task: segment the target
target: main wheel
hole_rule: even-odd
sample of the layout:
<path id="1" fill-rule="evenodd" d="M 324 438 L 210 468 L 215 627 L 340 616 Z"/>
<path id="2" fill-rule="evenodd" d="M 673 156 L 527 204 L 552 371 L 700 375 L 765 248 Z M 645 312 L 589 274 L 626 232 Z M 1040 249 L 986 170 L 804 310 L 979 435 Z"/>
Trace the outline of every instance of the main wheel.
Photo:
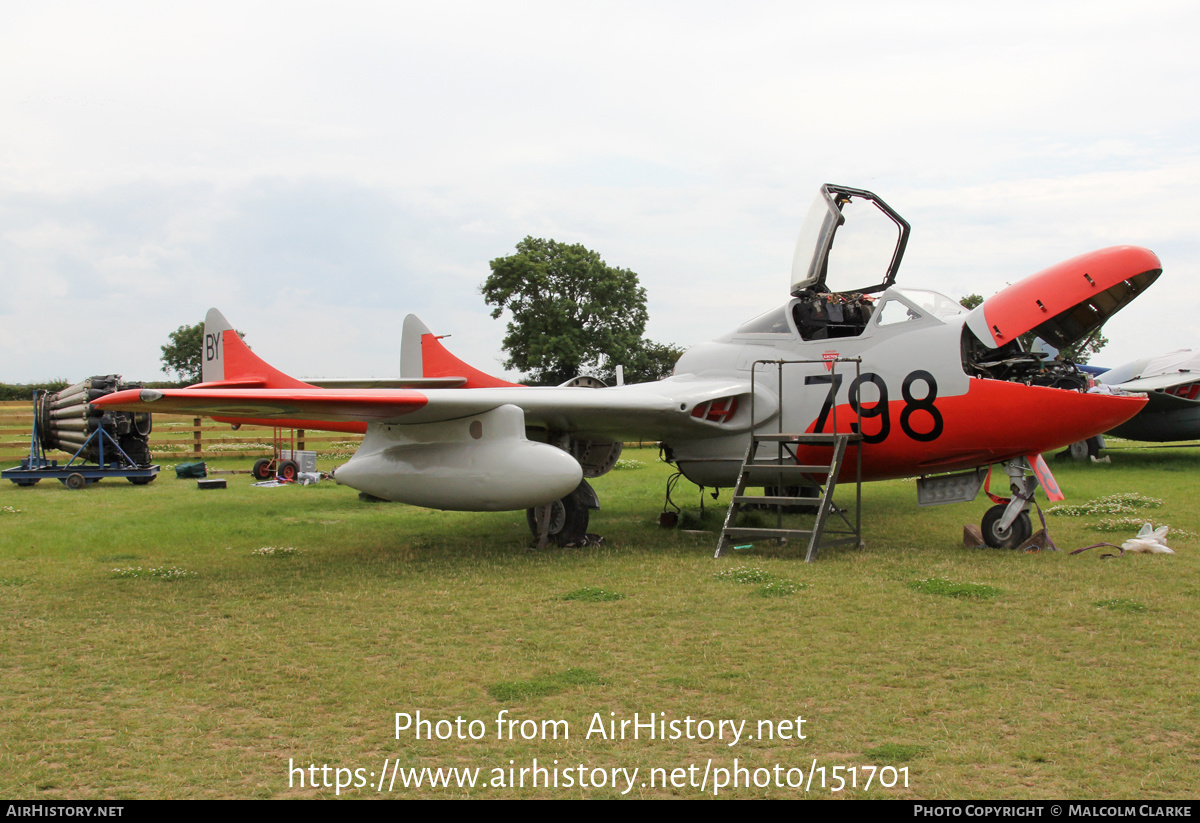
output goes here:
<path id="1" fill-rule="evenodd" d="M 87 481 L 83 475 L 79 473 L 72 473 L 66 477 L 64 482 L 67 488 L 73 491 L 83 489 L 87 483 Z"/>
<path id="2" fill-rule="evenodd" d="M 1032 524 L 1028 511 L 1022 511 L 1007 530 L 1000 527 L 1000 522 L 1007 508 L 1006 503 L 989 508 L 983 517 L 981 525 L 982 534 L 987 545 L 993 548 L 1002 548 L 1015 549 L 1026 541 L 1032 534 Z"/>
<path id="3" fill-rule="evenodd" d="M 589 509 L 577 495 L 573 494 L 550 503 L 549 516 L 548 538 L 561 545 L 583 537 L 586 533 L 589 520 Z M 527 522 L 535 538 L 540 535 L 538 520 L 539 509 L 530 507 L 527 511 Z"/>
<path id="4" fill-rule="evenodd" d="M 264 481 L 269 479 L 272 475 L 271 466 L 272 460 L 267 458 L 260 458 L 254 464 L 252 470 L 252 476 L 259 481 Z"/>
<path id="5" fill-rule="evenodd" d="M 1072 459 L 1078 462 L 1088 462 L 1098 457 L 1101 448 L 1103 448 L 1103 441 L 1102 436 L 1096 436 L 1083 441 L 1078 441 L 1071 444 L 1067 449 L 1065 453 Z"/>

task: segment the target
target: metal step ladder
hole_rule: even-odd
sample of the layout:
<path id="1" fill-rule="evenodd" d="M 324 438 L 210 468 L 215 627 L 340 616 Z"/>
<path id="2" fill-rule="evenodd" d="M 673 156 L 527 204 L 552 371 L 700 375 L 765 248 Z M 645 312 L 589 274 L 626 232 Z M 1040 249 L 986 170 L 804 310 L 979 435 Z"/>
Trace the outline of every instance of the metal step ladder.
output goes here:
<path id="1" fill-rule="evenodd" d="M 718 559 L 740 539 L 774 538 L 782 544 L 794 538 L 808 538 L 806 562 L 815 561 L 820 547 L 851 543 L 862 548 L 861 526 L 863 439 L 855 421 L 850 424 L 850 432 L 839 428 L 837 394 L 842 381 L 837 369 L 846 364 L 853 364 L 856 384 L 860 381 L 861 358 L 830 355 L 817 360 L 756 360 L 751 367 L 749 442 L 715 554 Z M 760 421 L 756 408 L 758 372 L 762 370 L 767 378 L 774 369 L 776 381 L 775 395 L 781 406 L 785 397 L 785 367 L 810 366 L 821 364 L 827 374 L 805 376 L 804 385 L 830 386 L 826 404 L 830 419 L 822 412 L 813 426 L 819 430 L 828 422 L 833 423 L 830 433 L 783 433 L 784 417 L 780 407 Z M 836 506 L 833 497 L 838 481 L 846 476 L 845 460 L 851 442 L 855 453 L 853 476 L 855 485 L 854 522 L 850 520 L 845 509 Z M 816 501 L 815 521 L 811 529 L 783 528 L 784 509 Z M 776 509 L 775 529 L 737 526 L 738 515 L 749 506 Z M 800 498 L 781 494 L 789 486 L 814 487 L 820 492 L 817 498 Z M 814 446 L 831 448 L 829 462 L 814 463 L 811 457 Z M 745 494 L 748 486 L 775 487 L 775 494 L 761 496 Z M 760 432 L 760 425 L 768 423 L 773 415 L 779 430 L 771 433 Z M 839 516 L 846 529 L 829 528 L 832 513 Z M 761 447 L 773 443 L 774 449 Z"/>
<path id="2" fill-rule="evenodd" d="M 861 523 L 859 513 L 861 501 L 861 482 L 856 472 L 857 492 L 854 523 L 850 521 L 845 510 L 835 506 L 833 497 L 844 463 L 849 442 L 861 443 L 859 434 L 797 434 L 752 434 L 732 498 L 715 555 L 719 559 L 736 541 L 770 538 L 783 543 L 807 537 L 806 562 L 814 562 L 820 547 L 849 543 L 861 544 Z M 748 506 L 776 509 L 776 528 L 736 526 L 738 517 Z M 815 520 L 810 529 L 783 528 L 784 509 L 799 506 L 816 505 Z M 798 449 L 811 446 L 831 446 L 832 452 L 829 463 L 802 463 Z M 815 487 L 820 491 L 817 498 L 780 496 L 778 492 L 790 486 Z M 747 495 L 747 486 L 776 488 L 775 495 Z M 831 514 L 837 514 L 848 530 L 831 530 L 829 526 Z M 765 458 L 760 454 L 760 444 L 776 444 L 775 456 Z M 827 535 L 837 535 L 826 540 Z"/>

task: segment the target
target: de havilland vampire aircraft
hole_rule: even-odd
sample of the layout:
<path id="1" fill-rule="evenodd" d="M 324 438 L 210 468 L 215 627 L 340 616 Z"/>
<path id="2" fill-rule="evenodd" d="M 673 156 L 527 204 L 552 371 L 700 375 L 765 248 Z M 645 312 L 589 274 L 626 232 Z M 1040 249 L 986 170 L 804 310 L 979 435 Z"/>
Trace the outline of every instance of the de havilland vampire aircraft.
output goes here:
<path id="1" fill-rule="evenodd" d="M 201 414 L 223 421 L 366 432 L 357 453 L 333 473 L 336 481 L 384 499 L 448 510 L 490 511 L 550 508 L 549 531 L 560 536 L 582 533 L 598 500 L 586 480 L 613 468 L 623 439 L 660 439 L 667 457 L 689 480 L 706 487 L 733 487 L 747 453 L 752 423 L 796 433 L 860 433 L 862 480 L 939 476 L 1004 463 L 1014 495 L 984 516 L 984 537 L 993 546 L 1015 546 L 1029 536 L 1031 495 L 1039 480 L 1053 497 L 1057 490 L 1040 454 L 1115 428 L 1144 407 L 1145 396 L 1088 392 L 1088 379 L 1074 367 L 1025 350 L 1020 338 L 1030 332 L 1060 348 L 1085 338 L 1155 281 L 1162 267 L 1154 253 L 1131 245 L 1106 248 L 1059 263 L 1009 286 L 970 312 L 940 293 L 894 286 L 910 231 L 908 223 L 872 192 L 826 184 L 807 215 L 796 248 L 788 302 L 681 356 L 671 377 L 652 383 L 595 388 L 578 379 L 558 387 L 527 387 L 494 378 L 460 361 L 413 315 L 403 323 L 400 382 L 305 382 L 285 375 L 256 357 L 215 308 L 206 317 L 203 383 L 179 390 L 142 389 L 115 393 L 94 402 L 104 408 Z M 798 447 L 795 459 L 806 464 L 830 453 L 828 446 Z M 784 373 L 763 380 L 764 363 Z M 979 480 L 963 499 L 973 499 L 983 479 Z M 807 361 L 785 370 L 780 361 Z"/>

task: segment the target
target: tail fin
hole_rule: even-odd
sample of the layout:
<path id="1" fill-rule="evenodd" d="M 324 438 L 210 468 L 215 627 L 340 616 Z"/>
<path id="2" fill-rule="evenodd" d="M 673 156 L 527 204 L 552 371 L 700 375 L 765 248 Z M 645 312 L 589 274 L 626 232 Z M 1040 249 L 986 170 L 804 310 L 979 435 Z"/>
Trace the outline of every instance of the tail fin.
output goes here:
<path id="1" fill-rule="evenodd" d="M 423 322 L 411 313 L 405 318 L 402 331 L 401 358 L 401 377 L 410 379 L 419 378 L 466 378 L 462 388 L 510 387 L 522 385 L 491 376 L 469 365 L 449 352 Z"/>
<path id="2" fill-rule="evenodd" d="M 274 368 L 253 353 L 218 309 L 210 308 L 205 318 L 202 357 L 202 386 L 212 388 L 217 386 L 243 388 L 302 388 L 311 386 Z"/>

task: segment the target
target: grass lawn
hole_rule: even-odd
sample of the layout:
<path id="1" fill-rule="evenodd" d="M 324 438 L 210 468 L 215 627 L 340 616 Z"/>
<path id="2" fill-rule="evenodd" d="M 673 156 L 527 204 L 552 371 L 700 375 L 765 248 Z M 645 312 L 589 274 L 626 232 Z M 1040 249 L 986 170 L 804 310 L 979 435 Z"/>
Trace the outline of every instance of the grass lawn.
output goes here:
<path id="1" fill-rule="evenodd" d="M 986 503 L 917 509 L 912 482 L 864 486 L 865 550 L 832 549 L 805 565 L 799 548 L 762 545 L 713 561 L 725 494 L 701 520 L 695 486 L 679 485 L 689 520 L 712 534 L 662 530 L 657 524 L 668 470 L 650 450 L 625 453 L 643 464 L 594 481 L 603 503 L 590 528 L 606 538 L 601 546 L 530 553 L 525 513 L 463 514 L 360 501 L 355 491 L 327 482 L 311 487 L 253 488 L 248 474 L 229 475 L 229 489 L 203 491 L 169 471 L 146 488 L 109 480 L 75 493 L 50 480 L 30 489 L 0 484 L 0 730 L 0 796 L 7 798 L 566 797 L 699 797 L 1106 798 L 1195 798 L 1200 781 L 1197 618 L 1200 607 L 1200 516 L 1196 449 L 1114 450 L 1112 465 L 1051 464 L 1071 504 L 1127 491 L 1163 501 L 1155 508 L 1114 515 L 1048 516 L 1052 537 L 1063 550 L 1128 538 L 1137 530 L 1097 532 L 1103 518 L 1136 517 L 1191 533 L 1167 538 L 1176 556 L 1037 553 L 963 548 L 962 524 L 979 520 Z M 449 786 L 429 786 L 427 769 L 457 770 Z M 250 461 L 232 458 L 209 467 L 248 469 Z M 475 788 L 457 783 L 475 770 Z"/>

